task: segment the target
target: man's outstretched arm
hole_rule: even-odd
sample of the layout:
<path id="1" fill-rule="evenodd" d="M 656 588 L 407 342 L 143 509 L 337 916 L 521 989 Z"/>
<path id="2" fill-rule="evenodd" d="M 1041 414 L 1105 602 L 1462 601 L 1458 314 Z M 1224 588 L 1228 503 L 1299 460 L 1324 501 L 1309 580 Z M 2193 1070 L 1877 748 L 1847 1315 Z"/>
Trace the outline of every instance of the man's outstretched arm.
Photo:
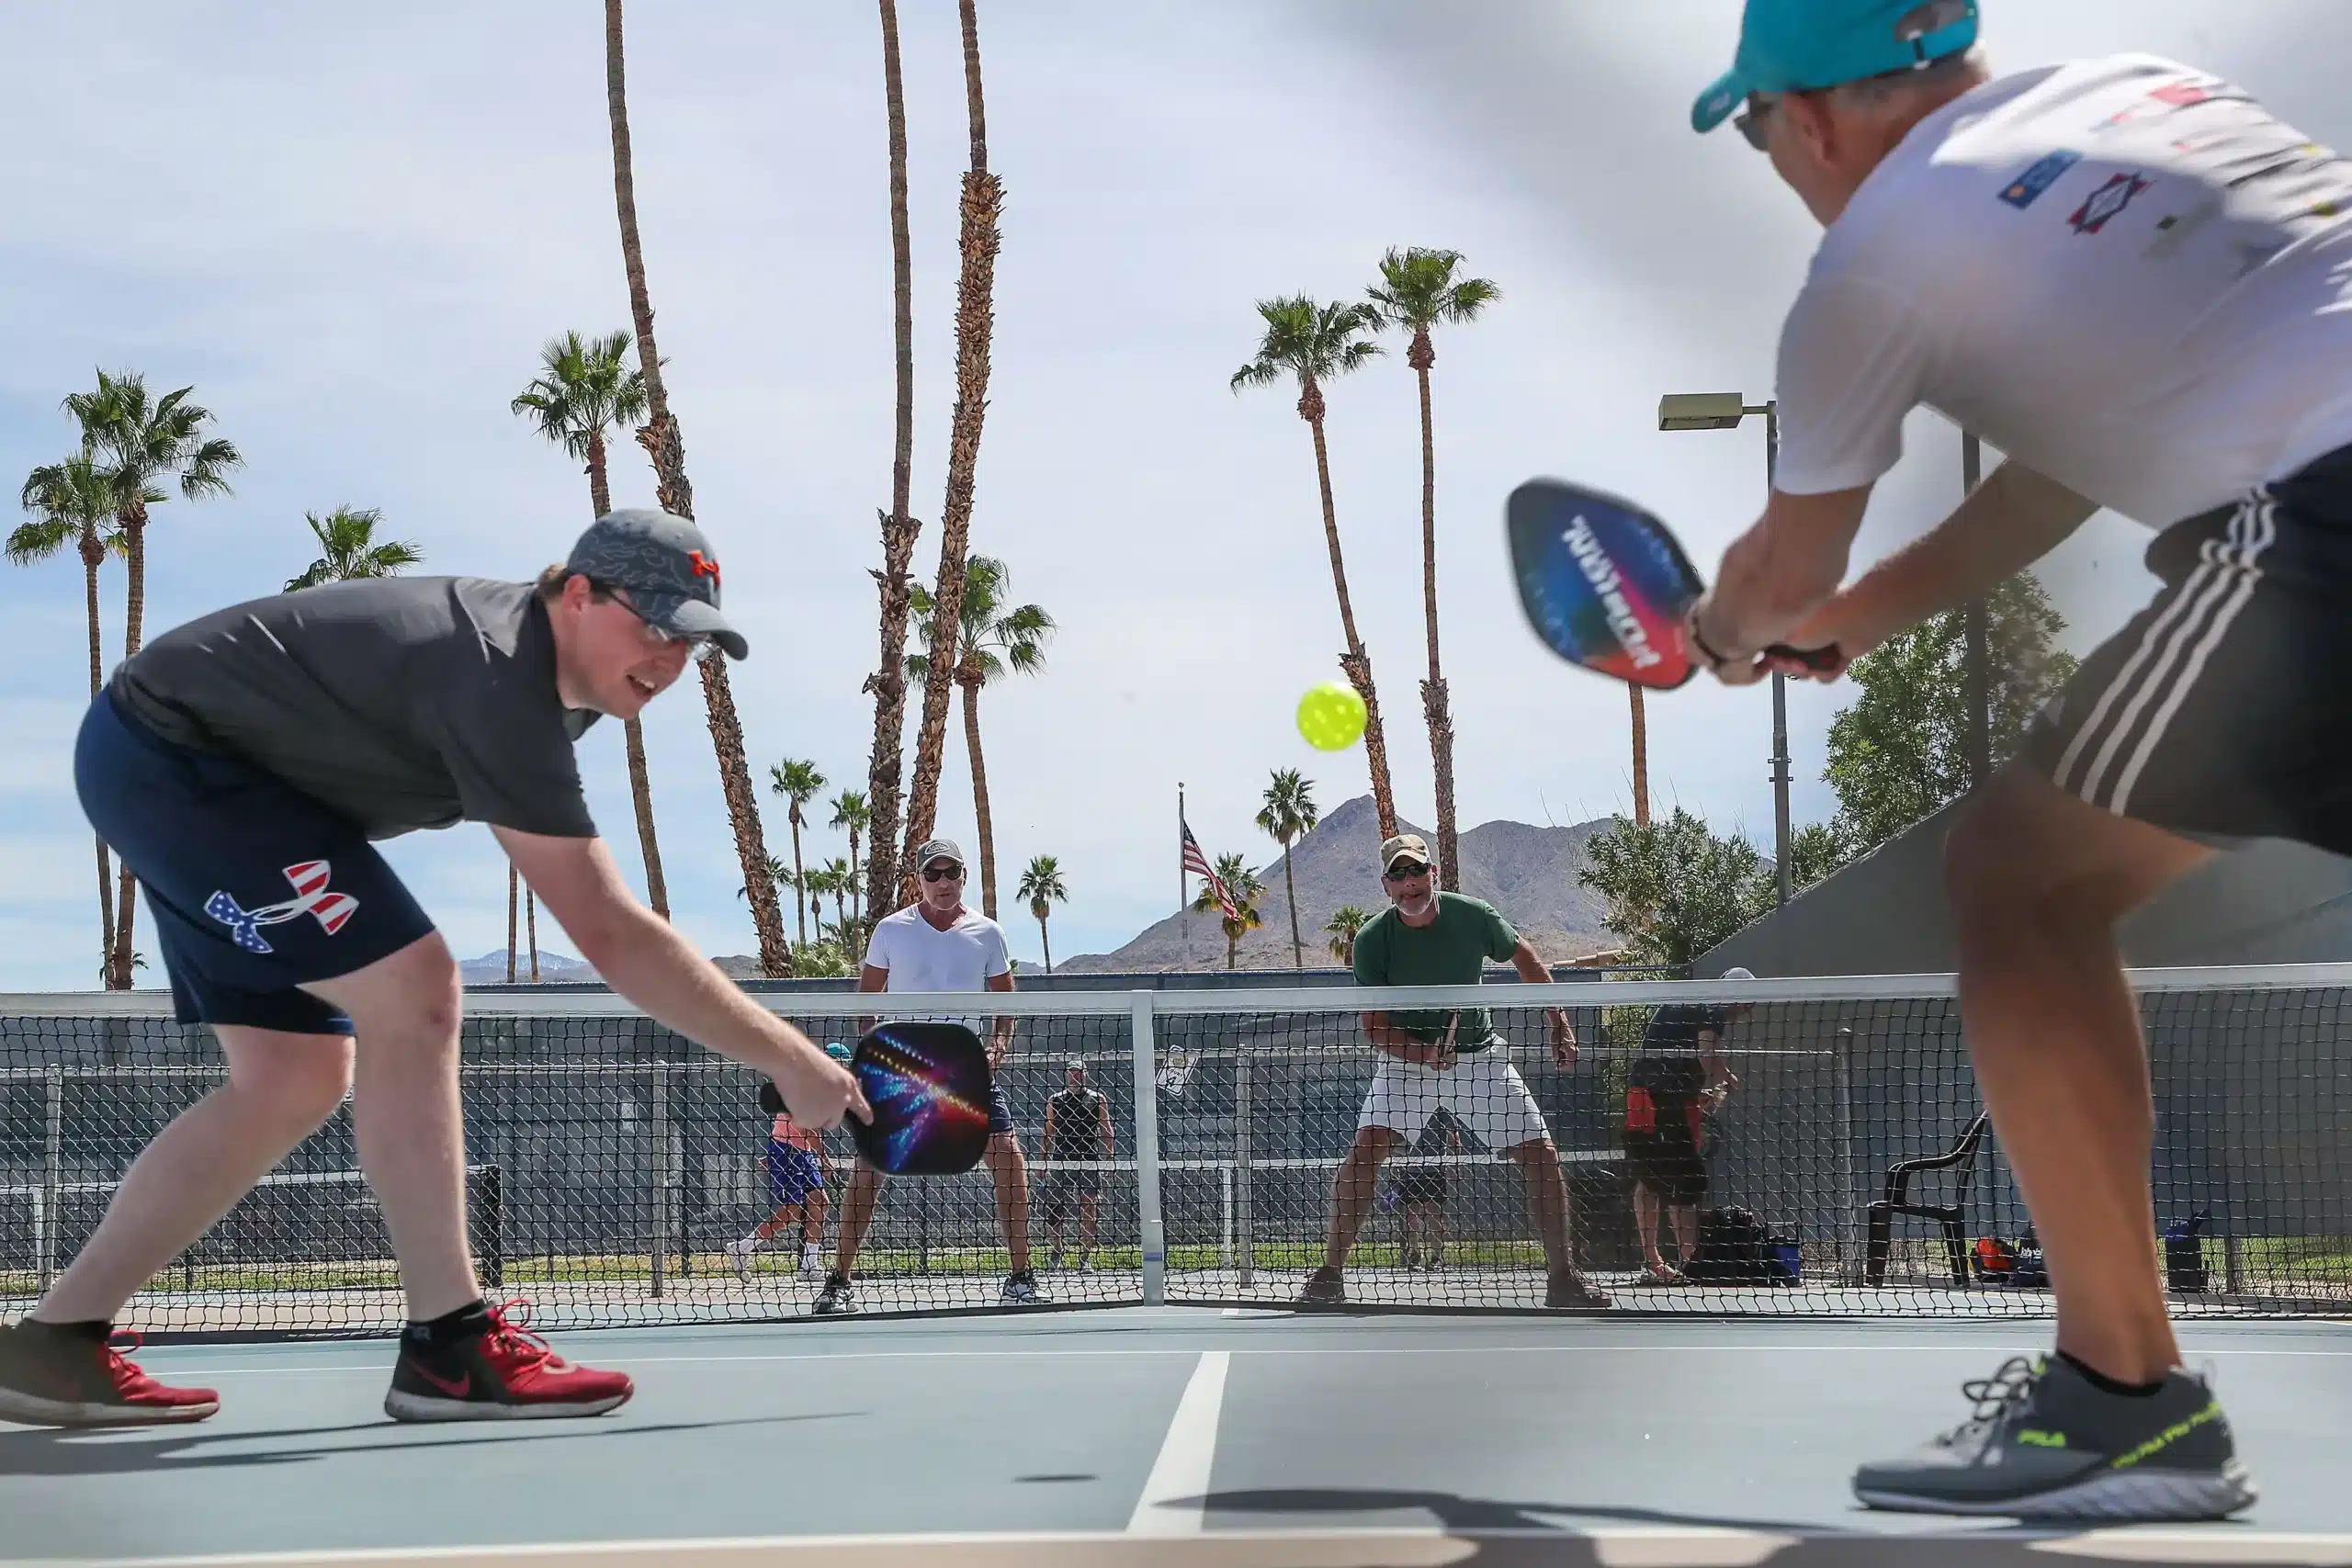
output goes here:
<path id="1" fill-rule="evenodd" d="M 794 1121 L 813 1129 L 837 1125 L 846 1111 L 869 1120 L 871 1113 L 848 1070 L 830 1059 L 797 1028 L 756 1004 L 662 919 L 637 902 L 601 839 L 554 838 L 493 826 L 492 830 L 533 891 L 614 990 L 670 1028 L 775 1080 Z"/>

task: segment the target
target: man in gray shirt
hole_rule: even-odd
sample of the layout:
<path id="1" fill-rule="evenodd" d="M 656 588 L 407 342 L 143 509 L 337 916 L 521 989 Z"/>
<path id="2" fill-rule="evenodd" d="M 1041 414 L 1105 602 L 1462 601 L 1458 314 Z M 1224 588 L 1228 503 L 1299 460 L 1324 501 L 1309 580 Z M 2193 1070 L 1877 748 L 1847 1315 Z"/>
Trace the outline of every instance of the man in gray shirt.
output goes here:
<path id="1" fill-rule="evenodd" d="M 218 1409 L 212 1391 L 160 1385 L 111 1347 L 113 1319 L 136 1291 L 204 1232 L 351 1094 L 356 1145 L 398 1256 L 408 1315 L 385 1408 L 398 1420 L 447 1420 L 601 1414 L 631 1396 L 628 1377 L 572 1365 L 481 1298 L 467 1239 L 458 1065 L 462 989 L 449 948 L 370 841 L 416 829 L 481 820 L 612 987 L 664 1023 L 775 1080 L 798 1123 L 821 1128 L 868 1111 L 849 1072 L 741 992 L 630 894 L 589 817 L 571 747 L 600 714 L 631 718 L 682 675 L 690 657 L 748 651 L 719 611 L 718 563 L 692 523 L 639 510 L 603 517 L 535 584 L 466 579 L 396 579 L 336 584 L 257 601 L 201 618 L 157 638 L 120 668 L 85 717 L 75 752 L 76 785 L 89 819 L 142 883 L 179 1019 L 212 1025 L 228 1062 L 228 1080 L 173 1122 L 137 1159 L 91 1241 L 24 1322 L 0 1332 L 0 1419 L 61 1427 L 199 1421 Z"/>

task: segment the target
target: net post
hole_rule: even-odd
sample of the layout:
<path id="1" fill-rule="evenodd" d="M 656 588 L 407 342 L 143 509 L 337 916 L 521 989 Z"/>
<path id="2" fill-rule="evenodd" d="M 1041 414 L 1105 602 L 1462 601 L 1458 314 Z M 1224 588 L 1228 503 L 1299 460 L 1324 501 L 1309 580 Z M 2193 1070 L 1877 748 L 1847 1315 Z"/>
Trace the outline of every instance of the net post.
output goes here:
<path id="1" fill-rule="evenodd" d="M 1130 994 L 1132 1073 L 1136 1100 L 1135 1129 L 1143 1303 L 1153 1306 L 1165 1304 L 1165 1247 L 1161 1198 L 1160 1152 L 1157 1119 L 1157 1088 L 1153 993 L 1139 989 Z"/>
<path id="2" fill-rule="evenodd" d="M 62 1111 L 64 1071 L 61 1065 L 51 1064 L 44 1073 L 45 1106 L 42 1194 L 35 1226 L 39 1287 L 44 1296 L 50 1288 L 55 1272 L 60 1214 L 62 1155 Z"/>
<path id="3" fill-rule="evenodd" d="M 504 1278 L 503 1166 L 493 1163 L 481 1168 L 481 1222 L 478 1244 L 486 1280 L 494 1289 L 503 1289 Z"/>
<path id="4" fill-rule="evenodd" d="M 1834 1073 L 1838 1108 L 1838 1159 L 1841 1210 L 1840 1220 L 1841 1241 L 1838 1273 L 1841 1283 L 1857 1288 L 1865 1282 L 1865 1246 L 1857 1230 L 1867 1197 L 1859 1188 L 1855 1159 L 1852 1091 L 1853 1049 L 1858 1037 L 1850 1027 L 1840 1029 L 1835 1036 Z"/>
<path id="5" fill-rule="evenodd" d="M 1253 1154 L 1252 1142 L 1253 1111 L 1252 1055 L 1247 1040 L 1238 1043 L 1235 1074 L 1236 1123 L 1234 1161 L 1232 1167 L 1232 1219 L 1235 1235 L 1234 1266 L 1238 1268 L 1239 1287 L 1249 1289 L 1254 1282 L 1252 1177 Z"/>
<path id="6" fill-rule="evenodd" d="M 650 1256 L 650 1295 L 656 1299 L 665 1296 L 666 1274 L 670 1236 L 669 1208 L 669 1068 L 666 1063 L 656 1065 L 649 1089 L 649 1141 L 651 1151 L 653 1220 Z"/>

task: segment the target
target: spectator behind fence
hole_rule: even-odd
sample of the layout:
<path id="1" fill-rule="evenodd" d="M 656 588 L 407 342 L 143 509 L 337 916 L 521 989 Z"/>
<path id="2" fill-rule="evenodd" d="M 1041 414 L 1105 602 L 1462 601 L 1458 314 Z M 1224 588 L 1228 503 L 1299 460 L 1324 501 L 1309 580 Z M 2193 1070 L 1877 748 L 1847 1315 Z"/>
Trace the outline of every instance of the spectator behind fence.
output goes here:
<path id="1" fill-rule="evenodd" d="M 1625 1145 L 1636 1225 L 1647 1276 L 1654 1284 L 1683 1283 L 1682 1269 L 1666 1264 L 1658 1247 L 1659 1210 L 1664 1207 L 1675 1233 L 1679 1265 L 1687 1269 L 1698 1248 L 1698 1210 L 1710 1184 L 1704 1147 L 1704 1120 L 1717 1111 L 1738 1082 L 1720 1054 L 1728 1025 L 1753 1011 L 1752 1004 L 1675 1004 L 1658 1008 L 1646 1027 L 1641 1055 L 1629 1066 L 1626 1099 Z M 1745 968 L 1731 968 L 1721 978 L 1749 981 L 1755 976 Z"/>

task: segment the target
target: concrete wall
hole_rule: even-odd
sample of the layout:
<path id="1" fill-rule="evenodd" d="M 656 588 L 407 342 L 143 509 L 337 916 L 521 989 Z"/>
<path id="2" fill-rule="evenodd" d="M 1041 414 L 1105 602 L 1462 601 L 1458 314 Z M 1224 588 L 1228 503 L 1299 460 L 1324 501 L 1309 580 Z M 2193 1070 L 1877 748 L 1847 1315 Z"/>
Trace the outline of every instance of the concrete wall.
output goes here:
<path id="1" fill-rule="evenodd" d="M 1694 963 L 1693 976 L 1708 978 L 1735 964 L 1770 976 L 1951 972 L 1957 965 L 1957 952 L 1940 869 L 1950 807 L 1751 925 Z M 2325 962 L 2352 959 L 2352 863 L 2293 843 L 2265 841 L 2216 858 L 2123 921 L 2118 931 L 2126 963 L 2134 966 Z"/>

